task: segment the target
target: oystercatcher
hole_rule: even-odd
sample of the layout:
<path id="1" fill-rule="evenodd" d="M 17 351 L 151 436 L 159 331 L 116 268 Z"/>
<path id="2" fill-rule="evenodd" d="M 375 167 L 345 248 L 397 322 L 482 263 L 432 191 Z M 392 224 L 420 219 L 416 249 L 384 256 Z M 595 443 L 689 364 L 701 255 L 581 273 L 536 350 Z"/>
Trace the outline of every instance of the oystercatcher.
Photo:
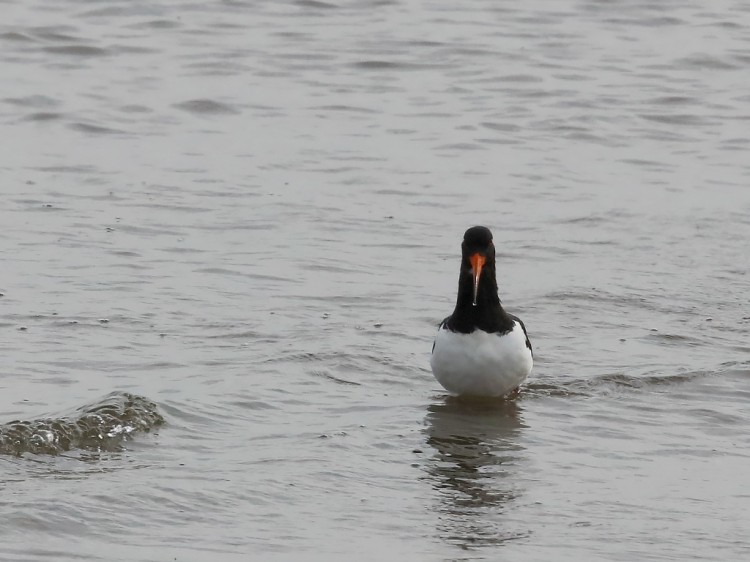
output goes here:
<path id="1" fill-rule="evenodd" d="M 431 365 L 434 376 L 442 386 L 453 395 L 495 397 L 518 393 L 519 386 L 530 373 L 533 363 L 532 347 L 522 320 L 504 310 L 499 299 L 496 277 L 495 249 L 491 231 L 484 226 L 474 226 L 465 232 L 462 247 L 462 257 L 456 306 L 452 314 L 441 323 L 432 350 Z"/>

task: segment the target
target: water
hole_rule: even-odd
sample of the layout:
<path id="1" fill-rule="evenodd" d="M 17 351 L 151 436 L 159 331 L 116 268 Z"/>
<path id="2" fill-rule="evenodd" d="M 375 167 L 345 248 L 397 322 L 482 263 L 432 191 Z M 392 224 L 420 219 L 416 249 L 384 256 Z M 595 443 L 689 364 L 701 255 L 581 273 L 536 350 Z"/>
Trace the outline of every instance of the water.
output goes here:
<path id="1" fill-rule="evenodd" d="M 0 435 L 17 438 L 0 456 L 0 560 L 321 560 L 740 560 L 748 558 L 750 423 L 749 190 L 747 73 L 750 62 L 750 11 L 744 3 L 456 2 L 111 2 L 3 2 L 0 181 L 0 311 Z M 437 322 L 452 310 L 462 232 L 477 223 L 494 229 L 502 299 L 526 323 L 536 354 L 534 371 L 520 398 L 512 403 L 468 404 L 448 399 L 429 373 L 428 358 Z M 63 443 L 61 436 L 101 409 L 111 416 L 93 422 L 93 433 Z M 32 436 L 36 427 L 54 450 L 35 450 Z"/>

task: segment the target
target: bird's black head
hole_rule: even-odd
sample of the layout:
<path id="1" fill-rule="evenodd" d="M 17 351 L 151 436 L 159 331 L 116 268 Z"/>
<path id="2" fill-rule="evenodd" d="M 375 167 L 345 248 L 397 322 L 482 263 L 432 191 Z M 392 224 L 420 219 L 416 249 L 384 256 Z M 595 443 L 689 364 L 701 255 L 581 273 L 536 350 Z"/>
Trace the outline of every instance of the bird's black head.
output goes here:
<path id="1" fill-rule="evenodd" d="M 495 251 L 491 232 L 488 228 L 481 226 L 474 226 L 465 232 L 462 244 L 462 275 L 467 274 L 472 275 L 472 304 L 476 306 L 483 271 L 488 285 L 487 289 L 497 295 L 497 289 L 495 275 Z"/>
<path id="2" fill-rule="evenodd" d="M 491 231 L 487 228 L 483 226 L 475 226 L 468 229 L 465 233 L 462 245 L 462 249 L 464 254 L 468 251 L 472 253 L 476 252 L 485 253 L 492 249 L 494 255 L 493 239 Z"/>

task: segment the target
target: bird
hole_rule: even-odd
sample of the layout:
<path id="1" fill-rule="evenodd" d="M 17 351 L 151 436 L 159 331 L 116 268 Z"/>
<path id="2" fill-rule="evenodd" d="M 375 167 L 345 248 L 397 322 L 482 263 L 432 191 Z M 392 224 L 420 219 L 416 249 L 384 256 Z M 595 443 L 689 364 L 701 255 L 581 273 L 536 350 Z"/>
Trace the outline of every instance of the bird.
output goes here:
<path id="1" fill-rule="evenodd" d="M 533 351 L 524 323 L 517 317 L 505 311 L 499 299 L 496 272 L 495 248 L 491 231 L 485 226 L 474 226 L 465 231 L 462 246 L 462 255 L 456 304 L 453 313 L 441 322 L 433 345 L 430 363 L 435 378 L 451 395 L 477 397 L 517 396 L 520 384 L 529 376 L 533 366 Z"/>

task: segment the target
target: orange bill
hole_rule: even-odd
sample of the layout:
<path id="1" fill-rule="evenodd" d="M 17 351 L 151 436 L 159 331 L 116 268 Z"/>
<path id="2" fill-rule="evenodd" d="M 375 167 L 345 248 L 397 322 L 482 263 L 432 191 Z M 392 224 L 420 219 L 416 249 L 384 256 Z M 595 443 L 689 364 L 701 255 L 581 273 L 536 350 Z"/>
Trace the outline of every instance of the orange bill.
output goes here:
<path id="1" fill-rule="evenodd" d="M 473 305 L 476 306 L 477 302 L 478 287 L 481 273 L 484 265 L 486 261 L 486 257 L 478 253 L 474 253 L 470 258 L 470 262 L 472 266 L 473 280 Z"/>

